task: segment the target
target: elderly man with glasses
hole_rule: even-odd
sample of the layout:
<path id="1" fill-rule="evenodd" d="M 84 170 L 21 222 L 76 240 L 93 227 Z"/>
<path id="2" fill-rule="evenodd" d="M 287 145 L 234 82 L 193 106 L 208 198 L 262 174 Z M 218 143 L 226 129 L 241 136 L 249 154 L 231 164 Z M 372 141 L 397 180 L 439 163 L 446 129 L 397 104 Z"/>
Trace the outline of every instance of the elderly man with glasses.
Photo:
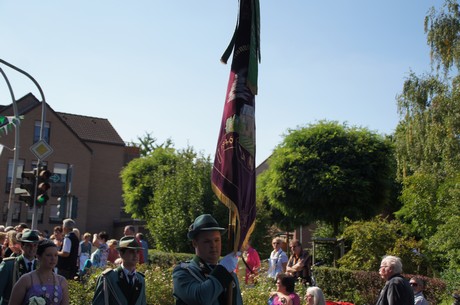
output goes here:
<path id="1" fill-rule="evenodd" d="M 414 294 L 411 287 L 406 279 L 401 276 L 402 270 L 402 263 L 400 258 L 395 256 L 385 256 L 381 262 L 379 270 L 380 277 L 386 281 L 384 288 L 381 291 L 376 305 L 407 305 L 414 304 Z"/>
<path id="2" fill-rule="evenodd" d="M 422 278 L 415 276 L 417 277 L 412 277 L 409 282 L 413 290 L 414 294 L 414 305 L 429 305 L 429 303 L 425 298 L 423 294 L 423 291 L 425 287 L 425 282 Z"/>
<path id="3" fill-rule="evenodd" d="M 288 260 L 286 253 L 282 250 L 281 246 L 282 242 L 283 242 L 281 238 L 277 237 L 272 240 L 272 245 L 274 250 L 272 251 L 270 255 L 269 262 L 268 277 L 275 279 L 276 279 L 278 273 L 285 273 L 286 271 L 287 264 Z"/>
<path id="4" fill-rule="evenodd" d="M 303 249 L 301 244 L 299 240 L 293 239 L 290 243 L 290 248 L 292 253 L 287 264 L 286 271 L 287 274 L 294 277 L 296 280 L 300 280 L 304 284 L 311 283 L 310 273 L 311 267 L 311 256 L 307 251 Z"/>

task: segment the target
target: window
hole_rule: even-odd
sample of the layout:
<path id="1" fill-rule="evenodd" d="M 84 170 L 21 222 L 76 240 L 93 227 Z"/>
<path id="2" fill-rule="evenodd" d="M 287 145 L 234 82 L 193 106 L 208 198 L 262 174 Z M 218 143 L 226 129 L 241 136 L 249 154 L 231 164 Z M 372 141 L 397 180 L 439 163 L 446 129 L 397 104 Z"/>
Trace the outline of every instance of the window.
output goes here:
<path id="1" fill-rule="evenodd" d="M 9 159 L 8 162 L 8 167 L 6 183 L 5 189 L 5 193 L 9 193 L 10 191 L 12 181 L 13 171 L 13 159 Z M 17 164 L 16 181 L 16 187 L 18 187 L 21 182 L 21 175 L 24 169 L 24 160 L 17 160 Z"/>
<path id="2" fill-rule="evenodd" d="M 51 182 L 51 196 L 57 197 L 61 197 L 67 193 L 67 173 L 69 168 L 68 164 L 59 163 L 55 163 L 53 171 L 52 171 L 54 175 L 58 175 L 60 179 L 56 182 Z"/>
<path id="3" fill-rule="evenodd" d="M 13 214 L 12 215 L 12 220 L 14 221 L 18 221 L 20 220 L 20 216 L 21 204 L 17 202 L 13 202 L 12 205 Z M 4 202 L 3 209 L 3 221 L 5 222 L 7 221 L 8 209 L 8 202 Z"/>
<path id="4" fill-rule="evenodd" d="M 34 132 L 34 136 L 33 143 L 35 143 L 39 141 L 40 137 L 41 125 L 41 121 L 35 121 Z M 50 126 L 49 122 L 45 122 L 44 127 L 43 136 L 43 140 L 47 143 L 49 144 L 50 134 Z"/>

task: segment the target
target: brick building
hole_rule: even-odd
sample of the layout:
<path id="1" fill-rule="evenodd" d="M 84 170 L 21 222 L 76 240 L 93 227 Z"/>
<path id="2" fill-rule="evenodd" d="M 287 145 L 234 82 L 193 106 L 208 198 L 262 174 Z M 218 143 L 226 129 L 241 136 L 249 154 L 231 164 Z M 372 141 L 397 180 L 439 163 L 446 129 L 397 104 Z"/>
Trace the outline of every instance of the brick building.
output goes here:
<path id="1" fill-rule="evenodd" d="M 42 161 L 50 171 L 59 175 L 60 181 L 51 184 L 51 188 L 48 192 L 50 198 L 47 204 L 39 209 L 38 229 L 52 232 L 52 228 L 62 222 L 56 219 L 58 208 L 58 198 L 65 194 L 69 189 L 68 177 L 70 173 L 68 169 L 72 167 L 71 194 L 78 198 L 78 212 L 75 220 L 80 231 L 95 233 L 105 229 L 111 237 L 118 238 L 118 234 L 122 230 L 117 226 L 131 221 L 123 212 L 122 188 L 120 176 L 120 171 L 125 164 L 134 158 L 139 156 L 138 149 L 127 146 L 107 119 L 57 112 L 47 105 L 45 125 L 43 139 L 53 148 L 53 153 Z M 37 159 L 29 148 L 39 140 L 40 132 L 42 105 L 33 94 L 29 94 L 17 101 L 19 114 L 24 116 L 19 127 L 19 156 L 17 164 L 17 187 L 19 187 L 22 171 L 31 171 L 37 164 Z M 15 146 L 15 131 L 13 127 L 7 134 L 0 134 L 0 144 L 4 146 L 0 156 L 0 222 L 4 224 L 7 219 L 9 193 L 12 179 L 14 154 L 10 149 Z M 32 211 L 15 195 L 13 207 L 13 225 L 23 221 L 31 225 Z M 12 105 L 0 106 L 0 116 L 14 116 Z"/>

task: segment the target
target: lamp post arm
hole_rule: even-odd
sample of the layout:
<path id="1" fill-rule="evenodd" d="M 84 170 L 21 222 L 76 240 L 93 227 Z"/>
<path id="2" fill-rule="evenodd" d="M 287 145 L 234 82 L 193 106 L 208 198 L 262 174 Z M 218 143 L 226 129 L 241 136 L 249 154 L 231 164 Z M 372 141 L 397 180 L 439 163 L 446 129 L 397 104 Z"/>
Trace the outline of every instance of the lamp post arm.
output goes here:
<path id="1" fill-rule="evenodd" d="M 17 164 L 19 155 L 20 129 L 20 124 L 13 124 L 15 127 L 15 139 L 13 163 L 11 182 L 10 186 L 10 190 L 8 200 L 8 210 L 7 215 L 6 226 L 12 226 L 13 205 L 14 195 L 14 191 L 16 187 L 17 171 Z M 8 78 L 3 70 L 0 67 L 0 72 L 5 80 L 7 84 L 12 100 L 14 114 L 15 120 L 19 120 L 19 116 L 18 109 L 14 93 Z"/>
<path id="2" fill-rule="evenodd" d="M 30 79 L 35 85 L 39 91 L 42 101 L 41 126 L 40 124 L 40 140 L 44 139 L 43 138 L 46 115 L 46 102 L 45 97 L 43 91 L 41 87 L 38 83 L 30 74 L 25 71 L 2 59 L 0 59 L 0 63 L 2 63 L 14 70 L 24 75 Z M 36 196 L 33 197 L 34 201 L 31 230 L 37 229 L 38 220 L 38 216 L 36 200 Z M 40 167 L 41 163 L 41 159 L 37 159 L 37 167 Z M 11 197 L 11 191 L 10 194 Z"/>

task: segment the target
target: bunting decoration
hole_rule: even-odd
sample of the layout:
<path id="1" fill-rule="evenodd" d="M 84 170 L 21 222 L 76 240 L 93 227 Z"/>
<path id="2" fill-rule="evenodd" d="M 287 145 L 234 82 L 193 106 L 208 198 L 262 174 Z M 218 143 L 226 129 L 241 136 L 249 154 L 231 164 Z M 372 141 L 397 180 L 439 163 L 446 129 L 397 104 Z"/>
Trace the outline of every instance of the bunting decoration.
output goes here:
<path id="1" fill-rule="evenodd" d="M 236 29 L 230 44 L 221 59 L 225 64 L 232 52 L 233 54 L 231 68 L 227 89 L 222 119 L 211 177 L 212 189 L 221 202 L 230 209 L 230 228 L 233 228 L 233 251 L 238 251 L 248 239 L 254 227 L 256 215 L 255 190 L 255 153 L 256 149 L 255 132 L 255 96 L 257 92 L 258 65 L 260 61 L 260 39 L 259 0 L 240 0 L 239 15 Z"/>
<path id="2" fill-rule="evenodd" d="M 20 120 L 24 118 L 23 116 L 19 116 L 17 119 L 15 116 L 0 116 L 0 135 L 1 137 L 4 133 L 5 134 L 7 135 L 9 130 L 11 131 L 11 130 L 13 126 L 18 127 L 16 126 L 20 125 Z"/>

